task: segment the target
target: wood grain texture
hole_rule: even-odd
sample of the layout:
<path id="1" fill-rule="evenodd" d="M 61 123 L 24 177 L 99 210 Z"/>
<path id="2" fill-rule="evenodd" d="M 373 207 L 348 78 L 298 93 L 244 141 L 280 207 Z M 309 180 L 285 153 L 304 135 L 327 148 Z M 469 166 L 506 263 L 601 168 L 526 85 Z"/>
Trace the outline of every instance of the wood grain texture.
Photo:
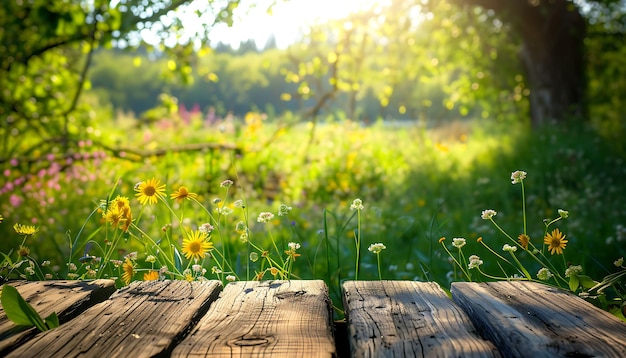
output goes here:
<path id="1" fill-rule="evenodd" d="M 344 294 L 344 304 L 351 349 L 353 357 L 417 357 L 421 356 L 472 357 L 480 357 L 499 356 L 497 350 L 491 343 L 480 338 L 467 317 L 449 298 L 437 283 L 429 282 L 398 281 L 347 281 L 342 286 Z"/>
<path id="2" fill-rule="evenodd" d="M 470 283 L 453 283 L 451 290 L 454 301 L 464 308 L 480 332 L 496 344 L 505 357 L 626 357 L 626 324 L 608 313 L 597 308 L 580 298 L 558 289 L 537 283 L 516 281 L 518 282 Z"/>
<path id="3" fill-rule="evenodd" d="M 202 319 L 196 328 L 172 353 L 172 357 L 229 357 L 234 356 L 257 357 L 329 357 L 335 355 L 335 350 L 332 330 L 328 289 L 322 280 L 303 281 L 292 280 L 288 281 L 234 282 L 227 285 L 216 303 Z"/>
<path id="4" fill-rule="evenodd" d="M 91 306 L 103 301 L 115 292 L 115 284 L 113 280 L 75 281 L 62 281 L 52 280 L 50 281 L 15 281 L 8 283 L 16 288 L 20 294 L 39 314 L 43 319 L 55 311 L 61 324 L 74 318 Z M 32 328 L 24 330 L 16 327 L 14 323 L 7 318 L 0 303 L 0 356 L 6 354 L 18 345 L 31 338 L 38 332 L 36 328 Z"/>
<path id="5" fill-rule="evenodd" d="M 119 290 L 107 300 L 96 305 L 87 310 L 74 320 L 56 329 L 38 334 L 31 340 L 10 353 L 7 357 L 75 357 L 79 356 L 92 357 L 151 357 L 157 355 L 168 355 L 173 346 L 185 336 L 217 297 L 221 288 L 221 281 L 196 282 L 178 281 L 148 281 L 146 282 L 134 282 L 128 286 Z"/>

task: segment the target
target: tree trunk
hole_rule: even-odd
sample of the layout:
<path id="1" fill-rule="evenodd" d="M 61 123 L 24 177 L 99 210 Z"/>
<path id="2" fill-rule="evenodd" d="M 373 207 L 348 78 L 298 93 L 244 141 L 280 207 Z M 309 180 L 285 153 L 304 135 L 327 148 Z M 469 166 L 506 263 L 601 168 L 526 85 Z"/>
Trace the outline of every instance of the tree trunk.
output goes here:
<path id="1" fill-rule="evenodd" d="M 531 123 L 536 126 L 552 122 L 564 122 L 586 118 L 587 114 L 585 99 L 586 86 L 584 40 L 586 33 L 586 22 L 573 2 L 566 0 L 456 0 L 460 4 L 472 4 L 493 10 L 500 19 L 510 24 L 523 42 L 520 55 L 530 91 L 530 109 Z"/>
<path id="2" fill-rule="evenodd" d="M 526 14 L 519 18 L 520 34 L 523 40 L 523 46 L 521 52 L 521 59 L 526 72 L 528 83 L 531 90 L 530 95 L 530 110 L 532 125 L 537 126 L 553 121 L 564 122 L 579 119 L 586 117 L 585 92 L 586 85 L 584 53 L 584 39 L 586 31 L 586 22 L 571 3 L 561 0 L 552 4 L 529 8 Z"/>

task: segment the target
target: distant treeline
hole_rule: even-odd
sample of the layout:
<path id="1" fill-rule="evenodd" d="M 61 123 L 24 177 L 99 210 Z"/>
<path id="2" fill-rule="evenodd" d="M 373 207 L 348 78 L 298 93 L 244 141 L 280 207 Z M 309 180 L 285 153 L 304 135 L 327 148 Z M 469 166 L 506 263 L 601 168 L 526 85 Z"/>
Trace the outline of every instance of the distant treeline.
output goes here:
<path id="1" fill-rule="evenodd" d="M 178 99 L 178 104 L 188 110 L 201 111 L 205 115 L 215 115 L 221 117 L 231 114 L 242 116 L 251 111 L 259 111 L 279 115 L 288 112 L 310 115 L 311 109 L 320 106 L 319 115 L 331 114 L 345 116 L 349 105 L 356 107 L 350 112 L 355 114 L 356 120 L 372 121 L 378 118 L 418 118 L 423 117 L 436 118 L 458 118 L 460 113 L 449 111 L 444 105 L 443 84 L 436 83 L 419 87 L 409 82 L 399 83 L 397 87 L 406 91 L 405 96 L 396 96 L 383 106 L 373 88 L 368 88 L 351 104 L 351 91 L 337 90 L 321 103 L 322 92 L 307 98 L 300 95 L 301 83 L 293 80 L 294 72 L 298 72 L 298 64 L 294 64 L 294 54 L 288 49 L 278 49 L 270 39 L 264 49 L 258 49 L 251 39 L 243 43 L 236 49 L 221 43 L 205 56 L 195 58 L 193 63 L 186 68 L 170 71 L 179 63 L 145 51 L 131 52 L 115 49 L 102 49 L 96 53 L 90 70 L 91 92 L 97 96 L 100 104 L 110 106 L 116 111 L 132 112 L 139 117 L 161 104 L 160 95 L 166 93 Z M 322 75 L 317 80 L 324 84 L 332 82 L 329 75 Z M 367 82 L 368 73 L 364 73 L 363 81 Z M 402 97 L 413 97 L 409 102 Z"/>

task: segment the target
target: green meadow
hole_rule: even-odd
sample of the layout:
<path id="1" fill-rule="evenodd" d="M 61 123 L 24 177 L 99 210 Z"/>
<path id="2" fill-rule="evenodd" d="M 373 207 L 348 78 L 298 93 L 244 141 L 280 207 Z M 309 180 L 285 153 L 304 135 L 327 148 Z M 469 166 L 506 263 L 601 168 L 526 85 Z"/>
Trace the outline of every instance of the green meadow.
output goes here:
<path id="1" fill-rule="evenodd" d="M 40 279 L 45 278 L 117 278 L 121 287 L 123 268 L 90 259 L 102 257 L 122 262 L 127 255 L 136 252 L 134 280 L 142 280 L 142 273 L 170 265 L 163 277 L 184 278 L 183 271 L 198 262 L 206 271 L 192 276 L 225 280 L 228 274 L 240 280 L 284 278 L 325 279 L 336 296 L 340 281 L 355 278 L 358 265 L 358 279 L 403 279 L 439 282 L 444 288 L 456 280 L 486 281 L 490 279 L 475 272 L 467 278 L 451 258 L 462 260 L 451 244 L 453 238 L 466 238 L 463 255 L 477 254 L 484 262 L 482 270 L 504 278 L 521 276 L 520 268 L 504 264 L 477 239 L 503 255 L 501 247 L 511 241 L 480 214 L 485 209 L 497 210 L 496 223 L 515 239 L 525 229 L 520 186 L 511 184 L 511 173 L 519 169 L 528 173 L 524 182 L 527 232 L 536 247 L 541 248 L 548 221 L 559 217 L 558 209 L 569 211 L 569 216 L 549 228 L 559 228 L 569 239 L 562 255 L 545 255 L 562 272 L 570 265 L 581 265 L 584 273 L 598 280 L 615 270 L 614 261 L 624 255 L 625 194 L 621 182 L 626 173 L 623 144 L 606 142 L 592 127 L 547 127 L 532 131 L 521 124 L 499 124 L 465 120 L 441 125 L 419 122 L 379 122 L 368 126 L 352 121 L 325 121 L 314 126 L 250 113 L 240 120 L 228 120 L 209 126 L 197 117 L 185 122 L 179 118 L 165 119 L 148 126 L 137 126 L 132 118 L 121 117 L 88 129 L 100 142 L 81 142 L 80 151 L 64 157 L 65 164 L 42 167 L 33 175 L 20 175 L 36 163 L 17 163 L 3 173 L 6 181 L 2 190 L 2 252 L 6 254 L 3 271 L 10 278 Z M 187 230 L 196 230 L 206 222 L 216 227 L 209 237 L 214 249 L 200 260 L 187 260 L 181 248 Z M 119 195 L 129 198 L 133 225 L 126 233 L 104 220 L 105 204 Z M 141 205 L 136 196 L 135 184 L 155 178 L 165 185 L 164 196 L 154 204 Z M 287 215 L 274 217 L 265 224 L 256 220 L 262 211 L 276 214 L 281 203 L 291 208 Z M 193 200 L 176 201 L 169 197 L 183 185 L 198 196 Z M 523 251 L 517 255 L 534 277 L 541 266 Z M 12 226 L 16 223 L 37 227 L 35 235 L 18 235 Z M 115 143 L 117 148 L 135 148 L 128 151 L 103 151 L 100 143 Z M 291 241 L 300 245 L 297 257 L 285 255 Z M 374 242 L 385 246 L 378 256 L 366 250 Z M 349 210 L 354 199 L 362 199 L 363 210 Z M 35 273 L 28 275 L 28 259 L 36 263 Z M 28 247 L 29 255 L 17 256 L 20 246 Z M 452 256 L 445 251 L 439 239 L 444 237 Z M 11 270 L 7 262 L 17 263 L 21 259 L 25 263 Z M 19 191 L 6 190 L 13 183 L 22 187 Z M 278 275 L 268 269 L 274 265 L 282 269 Z M 225 179 L 234 182 L 229 188 L 220 185 Z M 42 158 L 57 156 L 61 154 L 39 153 Z M 219 145 L 198 149 L 205 142 Z M 357 237 L 361 243 L 357 266 Z"/>

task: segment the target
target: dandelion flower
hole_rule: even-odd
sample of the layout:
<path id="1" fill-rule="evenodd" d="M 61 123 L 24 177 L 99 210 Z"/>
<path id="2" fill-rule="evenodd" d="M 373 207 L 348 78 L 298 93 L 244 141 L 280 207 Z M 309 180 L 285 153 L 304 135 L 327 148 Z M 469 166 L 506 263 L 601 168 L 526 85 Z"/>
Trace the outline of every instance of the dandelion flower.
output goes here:
<path id="1" fill-rule="evenodd" d="M 34 226 L 30 225 L 24 225 L 16 223 L 13 227 L 17 234 L 24 235 L 32 235 L 39 231 L 37 230 L 39 229 Z"/>
<path id="2" fill-rule="evenodd" d="M 122 267 L 123 269 L 122 280 L 127 286 L 131 281 L 135 271 L 134 268 L 134 263 L 127 257 Z"/>
<path id="3" fill-rule="evenodd" d="M 144 273 L 143 280 L 146 281 L 155 281 L 159 279 L 159 275 L 158 271 L 154 270 L 151 270 L 146 273 Z"/>
<path id="4" fill-rule="evenodd" d="M 544 267 L 540 269 L 537 274 L 537 278 L 543 281 L 546 281 L 550 279 L 553 275 L 550 271 L 550 270 Z"/>
<path id="5" fill-rule="evenodd" d="M 353 202 L 350 207 L 350 210 L 355 211 L 353 210 L 357 210 L 359 211 L 364 209 L 364 207 L 362 201 L 363 200 L 356 198 L 358 199 L 354 199 Z"/>
<path id="6" fill-rule="evenodd" d="M 524 249 L 528 249 L 528 245 L 530 241 L 530 237 L 526 234 L 521 234 L 518 236 L 518 240 L 520 244 Z"/>
<path id="7" fill-rule="evenodd" d="M 109 203 L 109 206 L 118 207 L 116 208 L 123 209 L 130 206 L 129 198 L 119 195 Z"/>
<path id="8" fill-rule="evenodd" d="M 457 248 L 460 249 L 466 244 L 466 240 L 463 238 L 453 238 L 453 242 L 452 245 Z"/>
<path id="9" fill-rule="evenodd" d="M 161 198 L 164 196 L 165 188 L 165 184 L 160 185 L 160 180 L 153 178 L 146 181 L 138 183 L 135 188 L 135 191 L 137 191 L 136 196 L 142 205 L 151 204 L 156 204 L 159 198 Z"/>
<path id="10" fill-rule="evenodd" d="M 369 251 L 375 254 L 379 254 L 382 250 L 386 249 L 386 247 L 384 244 L 380 243 L 374 243 L 369 246 L 368 251 Z"/>
<path id="11" fill-rule="evenodd" d="M 545 235 L 544 240 L 544 244 L 549 245 L 548 248 L 551 254 L 554 255 L 555 253 L 559 254 L 563 254 L 563 248 L 564 250 L 568 241 L 569 240 L 565 240 L 566 235 L 565 235 L 557 228 L 552 231 L 552 232 Z"/>
<path id="12" fill-rule="evenodd" d="M 201 231 L 197 230 L 198 231 L 193 231 L 184 239 L 182 247 L 182 251 L 187 259 L 201 259 L 205 256 L 207 252 L 213 250 L 213 243 L 210 242 L 208 236 Z"/>
<path id="13" fill-rule="evenodd" d="M 527 174 L 526 172 L 518 170 L 518 171 L 513 172 L 511 175 L 512 184 L 515 184 L 520 183 L 526 178 Z"/>
<path id="14" fill-rule="evenodd" d="M 122 226 L 122 224 L 125 224 L 126 220 L 124 212 L 119 207 L 115 206 L 111 206 L 104 214 L 103 217 L 106 222 L 110 223 L 113 228 L 123 227 Z"/>
<path id="15" fill-rule="evenodd" d="M 491 209 L 487 209 L 482 211 L 481 216 L 482 219 L 487 220 L 492 219 L 497 213 L 496 211 Z"/>
<path id="16" fill-rule="evenodd" d="M 195 193 L 189 192 L 189 191 L 185 186 L 181 186 L 178 190 L 171 194 L 170 198 L 177 201 L 178 203 L 182 202 L 186 199 L 188 200 L 197 198 L 197 194 Z"/>

